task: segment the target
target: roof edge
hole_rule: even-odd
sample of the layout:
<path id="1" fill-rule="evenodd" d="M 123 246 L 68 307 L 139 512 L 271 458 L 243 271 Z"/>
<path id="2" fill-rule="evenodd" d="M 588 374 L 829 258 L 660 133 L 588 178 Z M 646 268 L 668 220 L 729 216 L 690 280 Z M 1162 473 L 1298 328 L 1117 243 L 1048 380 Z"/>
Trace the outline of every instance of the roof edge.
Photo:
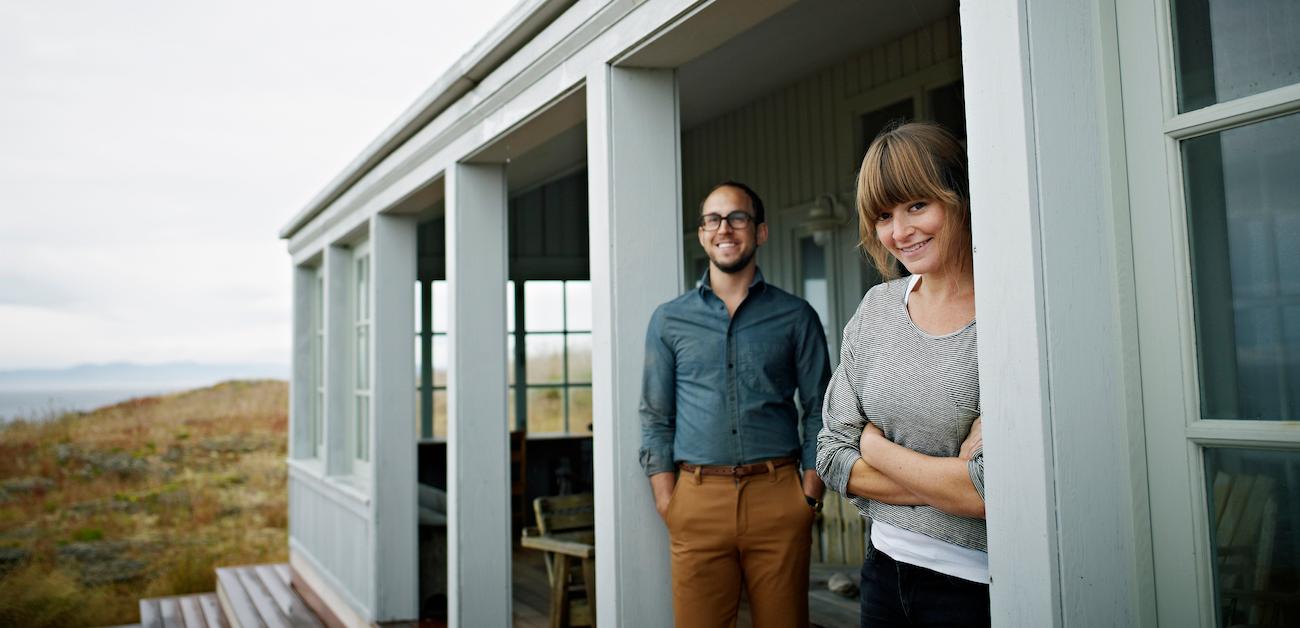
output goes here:
<path id="1" fill-rule="evenodd" d="M 280 239 L 289 239 L 414 135 L 463 96 L 549 25 L 577 0 L 521 0 L 467 53 L 461 57 L 405 110 L 291 219 L 279 232 Z"/>

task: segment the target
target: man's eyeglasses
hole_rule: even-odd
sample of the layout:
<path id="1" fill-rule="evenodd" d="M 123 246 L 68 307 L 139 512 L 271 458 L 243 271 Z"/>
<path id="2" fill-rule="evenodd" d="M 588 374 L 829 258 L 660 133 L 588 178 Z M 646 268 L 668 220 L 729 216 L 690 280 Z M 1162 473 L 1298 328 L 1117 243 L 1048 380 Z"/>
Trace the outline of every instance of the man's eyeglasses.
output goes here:
<path id="1" fill-rule="evenodd" d="M 732 230 L 743 230 L 748 228 L 755 219 L 752 215 L 743 211 L 735 211 L 725 216 L 725 219 Z M 700 216 L 699 223 L 700 228 L 706 231 L 716 231 L 720 226 L 724 217 L 715 213 L 710 213 Z"/>

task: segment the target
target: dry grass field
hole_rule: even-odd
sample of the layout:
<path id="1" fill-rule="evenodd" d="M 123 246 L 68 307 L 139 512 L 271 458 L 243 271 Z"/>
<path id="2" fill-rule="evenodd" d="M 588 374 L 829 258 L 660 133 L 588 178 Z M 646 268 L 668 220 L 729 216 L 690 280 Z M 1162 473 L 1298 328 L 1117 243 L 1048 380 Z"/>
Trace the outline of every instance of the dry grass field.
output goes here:
<path id="1" fill-rule="evenodd" d="M 286 472 L 287 384 L 280 381 L 236 381 L 182 393 L 137 399 L 88 413 L 76 413 L 41 422 L 18 422 L 0 427 L 0 626 L 93 626 L 136 622 L 138 598 L 215 590 L 213 566 L 282 561 L 287 559 Z"/>

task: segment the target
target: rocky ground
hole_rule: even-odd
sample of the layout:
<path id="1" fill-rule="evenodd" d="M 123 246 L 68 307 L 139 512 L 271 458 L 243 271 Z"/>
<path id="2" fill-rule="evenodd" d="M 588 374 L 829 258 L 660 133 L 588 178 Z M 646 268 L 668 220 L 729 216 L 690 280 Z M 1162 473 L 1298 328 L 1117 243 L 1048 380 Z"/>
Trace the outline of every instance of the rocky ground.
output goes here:
<path id="1" fill-rule="evenodd" d="M 107 625 L 136 622 L 138 598 L 215 590 L 213 566 L 284 561 L 287 555 L 286 474 L 287 384 L 277 381 L 237 381 L 183 393 L 138 399 L 88 413 L 75 413 L 44 422 L 20 422 L 0 427 L 0 625 L 45 626 Z"/>

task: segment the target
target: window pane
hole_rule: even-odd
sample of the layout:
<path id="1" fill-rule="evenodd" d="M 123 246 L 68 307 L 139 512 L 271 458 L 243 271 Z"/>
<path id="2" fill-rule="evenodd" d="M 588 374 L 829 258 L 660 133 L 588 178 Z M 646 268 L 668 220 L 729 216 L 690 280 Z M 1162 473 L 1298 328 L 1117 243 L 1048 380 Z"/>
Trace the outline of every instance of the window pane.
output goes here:
<path id="1" fill-rule="evenodd" d="M 1282 451 L 1218 448 L 1206 448 L 1205 465 L 1214 565 L 1215 586 L 1221 626 L 1283 626 L 1295 619 L 1297 584 L 1300 573 L 1300 510 L 1294 497 L 1300 490 L 1300 451 Z"/>
<path id="2" fill-rule="evenodd" d="M 816 312 L 823 326 L 823 331 L 829 336 L 831 332 L 826 327 L 830 320 L 829 313 L 830 307 L 825 248 L 816 242 L 815 237 L 805 237 L 800 240 L 801 278 L 802 297 L 810 303 Z"/>
<path id="3" fill-rule="evenodd" d="M 418 335 L 422 330 L 422 316 L 423 310 L 421 282 L 417 280 L 414 284 L 414 296 L 413 300 L 414 306 L 414 330 Z"/>
<path id="4" fill-rule="evenodd" d="M 1174 4 L 1174 24 L 1180 111 L 1187 111 L 1300 82 L 1300 4 L 1292 0 L 1177 0 Z"/>
<path id="5" fill-rule="evenodd" d="M 516 348 L 515 335 L 510 334 L 506 336 L 507 354 L 507 383 L 513 386 L 516 382 Z"/>
<path id="6" fill-rule="evenodd" d="M 438 333 L 443 333 L 447 332 L 448 287 L 446 280 L 435 280 L 432 286 L 432 331 Z"/>
<path id="7" fill-rule="evenodd" d="M 525 340 L 526 356 L 526 383 L 532 384 L 547 383 L 562 383 L 564 372 L 564 336 L 559 334 L 526 334 Z"/>
<path id="8" fill-rule="evenodd" d="M 591 389 L 587 387 L 574 387 L 569 389 L 569 432 L 575 434 L 590 434 L 592 419 L 592 396 Z"/>
<path id="9" fill-rule="evenodd" d="M 565 283 L 566 301 L 566 329 L 570 331 L 590 331 L 592 310 L 590 281 L 585 281 L 569 281 Z"/>
<path id="10" fill-rule="evenodd" d="M 414 338 L 414 361 L 415 385 L 417 390 L 421 388 L 423 384 L 422 372 L 423 368 L 422 351 L 422 339 L 418 336 Z"/>
<path id="11" fill-rule="evenodd" d="M 508 280 L 506 286 L 506 310 L 507 332 L 513 332 L 515 329 L 515 289 L 513 280 Z"/>
<path id="12" fill-rule="evenodd" d="M 928 95 L 931 117 L 950 131 L 960 139 L 965 140 L 966 136 L 964 88 L 962 80 L 951 84 L 931 90 Z"/>
<path id="13" fill-rule="evenodd" d="M 591 335 L 587 333 L 580 334 L 569 334 L 567 338 L 568 348 L 568 383 L 591 383 L 591 368 L 592 352 Z"/>
<path id="14" fill-rule="evenodd" d="M 563 387 L 547 387 L 545 388 L 528 388 L 527 393 L 527 428 L 530 433 L 555 433 L 564 431 L 564 400 Z"/>
<path id="15" fill-rule="evenodd" d="M 356 387 L 359 389 L 367 389 L 369 380 L 368 375 L 368 326 L 363 325 L 356 328 Z"/>
<path id="16" fill-rule="evenodd" d="M 431 338 L 432 344 L 433 384 L 435 388 L 440 387 L 445 387 L 447 384 L 447 374 L 449 367 L 448 338 L 444 335 L 436 335 Z"/>
<path id="17" fill-rule="evenodd" d="M 864 154 L 877 135 L 886 127 L 899 121 L 912 121 L 915 117 L 913 101 L 911 98 L 899 101 L 862 115 L 860 119 L 863 141 L 860 155 Z"/>
<path id="18" fill-rule="evenodd" d="M 517 431 L 518 422 L 517 415 L 517 405 L 516 401 L 517 391 L 515 386 L 509 386 L 507 397 L 507 417 L 508 421 L 507 426 L 509 431 Z"/>
<path id="19" fill-rule="evenodd" d="M 525 311 L 525 331 L 562 331 L 564 322 L 563 299 L 563 281 L 528 281 L 524 283 Z"/>
<path id="20" fill-rule="evenodd" d="M 1294 420 L 1300 417 L 1300 262 L 1300 182 L 1295 165 L 1300 162 L 1300 113 L 1185 141 L 1183 150 L 1190 233 L 1198 355 L 1202 401 L 1201 416 L 1206 419 Z"/>
<path id="21" fill-rule="evenodd" d="M 433 433 L 435 437 L 444 438 L 447 436 L 447 392 L 444 390 L 435 390 L 433 393 Z"/>

